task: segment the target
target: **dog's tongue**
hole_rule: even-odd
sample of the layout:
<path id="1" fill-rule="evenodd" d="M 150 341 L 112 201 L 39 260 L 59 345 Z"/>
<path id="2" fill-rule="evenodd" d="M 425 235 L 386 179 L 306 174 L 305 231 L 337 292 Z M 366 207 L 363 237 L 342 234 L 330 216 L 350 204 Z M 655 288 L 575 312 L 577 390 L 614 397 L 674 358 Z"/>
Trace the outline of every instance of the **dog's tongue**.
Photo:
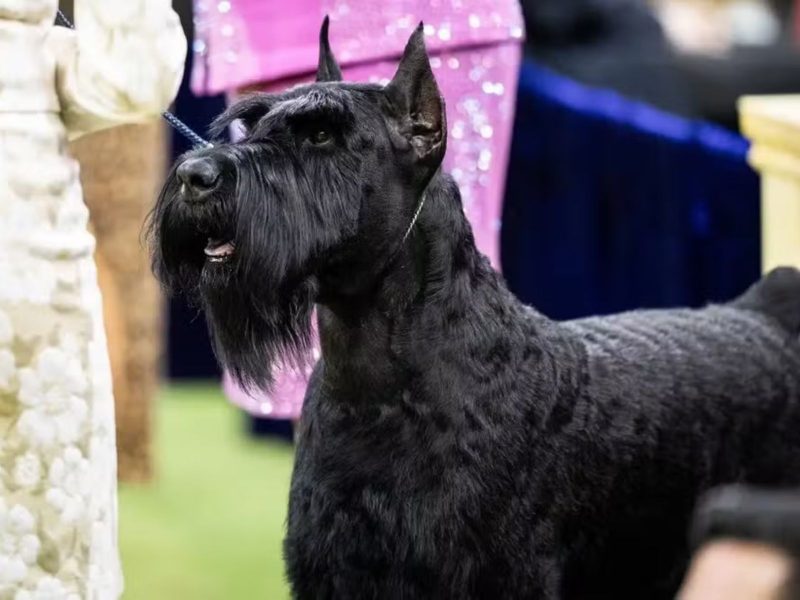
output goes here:
<path id="1" fill-rule="evenodd" d="M 209 239 L 208 243 L 205 249 L 206 256 L 213 257 L 224 257 L 232 254 L 234 250 L 234 245 L 230 242 L 221 242 L 218 240 L 213 240 Z"/>

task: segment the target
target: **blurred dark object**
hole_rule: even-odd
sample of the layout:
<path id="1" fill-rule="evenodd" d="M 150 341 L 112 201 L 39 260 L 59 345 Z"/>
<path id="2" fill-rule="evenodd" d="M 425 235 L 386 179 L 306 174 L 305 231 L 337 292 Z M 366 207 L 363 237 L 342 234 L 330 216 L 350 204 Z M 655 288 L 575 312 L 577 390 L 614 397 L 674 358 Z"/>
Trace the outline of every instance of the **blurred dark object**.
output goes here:
<path id="1" fill-rule="evenodd" d="M 527 37 L 534 52 L 558 48 L 568 48 L 582 45 L 597 44 L 606 47 L 620 46 L 627 50 L 634 44 L 643 48 L 660 48 L 665 44 L 657 21 L 645 4 L 637 0 L 521 0 L 527 31 Z"/>
<path id="2" fill-rule="evenodd" d="M 75 22 L 74 21 L 73 0 L 59 0 L 58 5 L 59 8 L 71 22 Z"/>
<path id="3" fill-rule="evenodd" d="M 695 306 L 732 299 L 760 276 L 760 223 L 759 178 L 746 162 L 749 143 L 744 138 L 714 125 L 675 116 L 610 92 L 588 87 L 528 61 L 521 73 L 503 219 L 502 254 L 505 275 L 514 293 L 552 318 L 565 319 L 645 307 Z"/>
<path id="4" fill-rule="evenodd" d="M 800 3 L 796 0 L 769 0 L 768 3 L 774 12 L 779 21 L 784 24 L 783 38 L 787 41 L 791 41 L 795 35 L 795 20 L 800 14 Z"/>
<path id="5" fill-rule="evenodd" d="M 527 31 L 527 50 L 529 55 L 537 61 L 584 83 L 601 87 L 606 87 L 674 113 L 688 115 L 691 111 L 687 89 L 677 72 L 670 47 L 657 20 L 645 2 L 638 0 L 521 0 Z"/>
<path id="6" fill-rule="evenodd" d="M 794 0 L 793 12 L 792 31 L 792 38 L 796 45 L 800 45 L 800 0 Z M 792 0 L 787 0 L 788 2 Z"/>
<path id="7" fill-rule="evenodd" d="M 255 417 L 245 414 L 247 425 L 248 433 L 254 437 L 261 438 L 275 438 L 287 441 L 292 442 L 294 438 L 294 432 L 292 422 L 288 420 L 264 419 Z"/>
<path id="8" fill-rule="evenodd" d="M 736 105 L 737 100 L 744 95 L 790 94 L 800 92 L 800 51 L 787 44 L 764 48 L 738 48 L 725 58 L 720 58 L 686 55 L 680 55 L 675 58 L 679 74 L 690 93 L 690 102 L 695 115 L 722 125 L 733 130 L 737 130 L 739 121 Z"/>
<path id="9" fill-rule="evenodd" d="M 691 529 L 691 542 L 696 549 L 713 540 L 728 538 L 757 542 L 776 547 L 800 559 L 800 490 L 782 491 L 757 489 L 744 486 L 729 486 L 712 491 L 699 503 Z"/>
<path id="10" fill-rule="evenodd" d="M 682 116 L 710 120 L 735 130 L 737 126 L 736 101 L 743 94 L 775 94 L 800 92 L 800 55 L 797 44 L 791 44 L 793 12 L 797 10 L 790 0 L 773 0 L 770 4 L 786 30 L 779 43 L 766 47 L 736 48 L 725 56 L 717 57 L 682 54 L 673 50 L 649 4 L 643 0 L 522 0 L 526 20 L 528 52 L 537 61 L 584 83 L 611 89 Z"/>

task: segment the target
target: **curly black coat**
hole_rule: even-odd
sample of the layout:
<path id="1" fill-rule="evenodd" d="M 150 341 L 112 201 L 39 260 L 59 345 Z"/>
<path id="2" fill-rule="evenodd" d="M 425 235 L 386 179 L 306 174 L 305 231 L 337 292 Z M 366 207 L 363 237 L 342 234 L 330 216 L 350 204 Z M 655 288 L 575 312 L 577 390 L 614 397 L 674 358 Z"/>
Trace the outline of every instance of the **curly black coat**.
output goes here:
<path id="1" fill-rule="evenodd" d="M 311 383 L 301 421 L 285 549 L 294 596 L 301 599 L 673 598 L 689 559 L 688 525 L 697 497 L 713 486 L 734 481 L 771 486 L 800 484 L 800 273 L 789 269 L 774 271 L 735 303 L 698 310 L 645 311 L 555 324 L 516 300 L 476 251 L 456 204 L 455 186 L 442 179 L 420 225 L 423 248 L 439 260 L 427 263 L 426 284 L 408 310 L 395 314 L 382 310 L 381 302 L 344 312 L 319 309 L 324 352 Z"/>
<path id="2" fill-rule="evenodd" d="M 733 303 L 699 310 L 642 311 L 556 324 L 518 301 L 477 251 L 453 180 L 438 172 L 431 181 L 412 243 L 394 261 L 373 290 L 355 302 L 327 302 L 318 309 L 323 353 L 312 380 L 301 420 L 285 550 L 294 597 L 301 599 L 396 599 L 673 598 L 689 560 L 688 527 L 695 502 L 704 491 L 720 483 L 741 482 L 774 486 L 800 483 L 800 273 L 792 269 L 776 270 Z"/>
<path id="3" fill-rule="evenodd" d="M 698 310 L 648 311 L 557 324 L 520 303 L 476 249 L 455 182 L 439 169 L 446 147 L 445 109 L 426 57 L 421 27 L 411 38 L 395 78 L 387 87 L 339 83 L 339 71 L 327 43 L 324 26 L 318 83 L 277 95 L 256 95 L 235 105 L 218 122 L 219 129 L 238 118 L 246 130 L 243 140 L 191 153 L 172 171 L 150 219 L 155 271 L 169 289 L 188 291 L 206 312 L 219 359 L 243 385 L 269 384 L 271 364 L 280 353 L 307 349 L 312 308 L 317 305 L 323 355 L 314 373 L 301 419 L 285 546 L 288 575 L 295 598 L 306 600 L 609 598 L 670 598 L 674 593 L 688 561 L 688 522 L 698 495 L 716 484 L 739 482 L 772 486 L 800 483 L 800 273 L 791 269 L 776 270 L 734 303 Z"/>

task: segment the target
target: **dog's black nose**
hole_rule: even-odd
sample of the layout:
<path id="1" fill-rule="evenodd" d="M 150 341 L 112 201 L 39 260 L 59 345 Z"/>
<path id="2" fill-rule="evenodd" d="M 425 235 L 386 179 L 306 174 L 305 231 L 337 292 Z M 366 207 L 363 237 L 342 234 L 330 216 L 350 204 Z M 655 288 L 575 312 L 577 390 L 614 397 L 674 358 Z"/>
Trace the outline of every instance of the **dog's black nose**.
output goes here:
<path id="1" fill-rule="evenodd" d="M 219 186 L 220 178 L 220 169 L 216 162 L 211 157 L 194 157 L 184 160 L 178 167 L 176 173 L 179 180 L 185 185 L 188 192 L 188 199 L 191 201 L 200 201 L 204 199 Z"/>

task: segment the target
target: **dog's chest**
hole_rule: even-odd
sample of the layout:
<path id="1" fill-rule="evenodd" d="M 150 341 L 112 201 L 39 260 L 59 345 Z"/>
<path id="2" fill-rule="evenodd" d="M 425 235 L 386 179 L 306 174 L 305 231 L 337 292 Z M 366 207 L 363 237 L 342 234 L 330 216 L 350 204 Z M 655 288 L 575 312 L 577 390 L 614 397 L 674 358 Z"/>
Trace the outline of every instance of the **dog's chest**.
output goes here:
<path id="1" fill-rule="evenodd" d="M 313 571 L 316 588 L 305 597 L 391 598 L 396 597 L 432 598 L 449 597 L 460 588 L 460 597 L 468 598 L 477 581 L 490 577 L 490 552 L 479 524 L 487 508 L 483 503 L 488 495 L 475 475 L 451 455 L 439 432 L 439 447 L 431 448 L 427 431 L 389 426 L 367 433 L 352 427 L 350 434 L 322 428 L 313 420 L 299 446 L 292 489 L 286 551 L 291 580 L 301 581 Z"/>
<path id="2" fill-rule="evenodd" d="M 453 523 L 452 509 L 437 494 L 413 492 L 388 482 L 394 477 L 386 476 L 375 482 L 367 481 L 363 472 L 349 478 L 337 477 L 336 485 L 317 484 L 312 487 L 296 481 L 292 492 L 289 529 L 286 544 L 286 556 L 292 580 L 313 582 L 313 588 L 298 596 L 307 598 L 344 597 L 353 598 L 436 597 L 434 590 L 440 589 L 445 566 L 439 561 L 445 547 L 457 547 L 458 532 L 444 528 L 443 523 Z"/>

